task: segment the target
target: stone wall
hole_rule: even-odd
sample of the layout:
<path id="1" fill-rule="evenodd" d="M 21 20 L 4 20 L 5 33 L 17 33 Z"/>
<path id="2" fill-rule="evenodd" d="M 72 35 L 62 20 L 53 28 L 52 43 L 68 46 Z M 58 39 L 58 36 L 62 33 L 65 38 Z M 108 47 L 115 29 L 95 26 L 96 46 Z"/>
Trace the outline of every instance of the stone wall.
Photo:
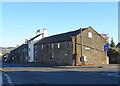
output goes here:
<path id="1" fill-rule="evenodd" d="M 24 63 L 27 62 L 28 54 L 28 45 L 26 44 L 24 44 L 22 45 L 10 52 L 11 58 L 14 62 Z"/>
<path id="2" fill-rule="evenodd" d="M 35 62 L 48 65 L 72 65 L 72 42 L 71 41 L 67 41 L 65 42 L 53 43 L 49 44 L 35 45 L 35 53 L 36 51 L 35 56 Z"/>
<path id="3" fill-rule="evenodd" d="M 106 55 L 106 52 L 104 52 L 104 46 L 106 43 L 104 39 L 95 31 L 93 29 L 89 28 L 82 32 L 82 46 L 83 44 L 82 49 L 82 56 L 86 56 L 87 61 L 86 62 L 87 65 L 96 65 L 103 64 L 107 64 L 107 59 L 108 59 Z M 76 39 L 76 45 L 73 46 L 76 46 L 76 55 L 77 53 L 76 59 L 76 63 L 77 65 L 81 65 L 80 56 L 81 58 L 81 34 L 79 34 L 73 39 Z M 88 36 L 88 32 L 91 32 L 92 34 L 92 38 L 89 38 Z M 73 48 L 73 52 L 75 51 Z"/>
<path id="4" fill-rule="evenodd" d="M 82 65 L 80 58 L 81 58 L 81 53 L 82 55 L 82 56 L 86 56 L 86 60 L 85 64 L 88 65 L 96 65 L 107 64 L 108 62 L 108 58 L 106 54 L 106 52 L 104 52 L 104 45 L 106 44 L 105 39 L 102 38 L 94 29 L 90 28 L 85 30 L 82 33 L 82 48 L 81 45 L 81 34 L 75 35 L 77 36 L 72 36 L 72 41 L 59 42 L 60 49 L 59 47 L 58 49 L 58 43 L 44 44 L 39 45 L 35 45 L 35 61 L 41 63 L 41 64 L 54 65 Z M 92 38 L 89 38 L 88 36 L 88 32 L 91 32 L 92 34 Z M 53 45 L 53 49 L 52 47 Z"/>

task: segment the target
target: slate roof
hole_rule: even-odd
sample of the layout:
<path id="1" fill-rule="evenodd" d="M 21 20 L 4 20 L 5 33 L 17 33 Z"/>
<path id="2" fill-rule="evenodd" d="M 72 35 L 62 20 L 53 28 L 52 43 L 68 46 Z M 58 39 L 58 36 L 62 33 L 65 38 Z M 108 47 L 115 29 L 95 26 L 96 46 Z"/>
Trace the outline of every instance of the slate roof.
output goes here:
<path id="1" fill-rule="evenodd" d="M 118 48 L 120 48 L 120 43 L 119 43 L 115 46 Z"/>
<path id="2" fill-rule="evenodd" d="M 28 48 L 28 44 L 22 44 L 22 45 L 17 48 L 16 48 L 10 51 L 12 52 L 18 50 L 22 48 Z"/>
<path id="3" fill-rule="evenodd" d="M 35 39 L 36 38 L 41 35 L 43 34 L 38 34 L 40 35 L 37 35 L 29 40 L 28 41 L 28 42 Z"/>
<path id="4" fill-rule="evenodd" d="M 35 45 L 42 44 L 53 43 L 57 42 L 70 41 L 72 40 L 71 36 L 75 36 L 79 34 L 80 33 L 80 29 L 77 30 L 73 31 L 72 31 L 65 33 L 55 35 L 44 38 L 38 41 Z M 84 28 L 84 29 L 81 30 L 83 31 L 88 28 Z"/>

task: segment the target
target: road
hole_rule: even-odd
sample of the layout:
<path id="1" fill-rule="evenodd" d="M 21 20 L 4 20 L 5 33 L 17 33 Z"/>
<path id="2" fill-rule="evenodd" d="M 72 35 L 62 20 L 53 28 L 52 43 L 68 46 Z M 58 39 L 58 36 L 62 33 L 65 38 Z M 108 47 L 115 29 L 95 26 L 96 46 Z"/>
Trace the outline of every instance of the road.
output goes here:
<path id="1" fill-rule="evenodd" d="M 3 63 L 3 70 L 4 68 L 3 77 L 3 85 L 11 85 L 9 86 L 24 85 L 22 84 L 29 85 L 33 84 L 36 85 L 45 84 L 117 84 L 119 83 L 119 79 L 120 77 L 118 73 L 118 67 L 115 65 L 109 65 L 100 67 L 96 66 L 91 67 L 93 66 L 74 67 L 42 67 L 36 66 L 38 67 L 33 66 L 29 66 L 17 64 L 9 63 Z"/>

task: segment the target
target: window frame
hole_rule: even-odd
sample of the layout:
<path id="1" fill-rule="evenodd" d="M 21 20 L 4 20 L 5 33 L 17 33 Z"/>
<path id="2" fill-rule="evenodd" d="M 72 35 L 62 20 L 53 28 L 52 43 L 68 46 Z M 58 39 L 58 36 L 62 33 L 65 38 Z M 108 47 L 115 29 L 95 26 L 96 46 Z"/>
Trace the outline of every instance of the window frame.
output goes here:
<path id="1" fill-rule="evenodd" d="M 41 46 L 41 49 L 44 49 L 43 43 Z"/>
<path id="2" fill-rule="evenodd" d="M 93 36 L 92 32 L 88 32 L 88 38 L 91 38 L 89 39 L 93 38 Z"/>
<path id="3" fill-rule="evenodd" d="M 60 48 L 60 43 L 57 43 L 57 48 Z"/>
<path id="4" fill-rule="evenodd" d="M 51 49 L 55 48 L 54 47 L 54 44 L 52 42 L 51 44 Z"/>

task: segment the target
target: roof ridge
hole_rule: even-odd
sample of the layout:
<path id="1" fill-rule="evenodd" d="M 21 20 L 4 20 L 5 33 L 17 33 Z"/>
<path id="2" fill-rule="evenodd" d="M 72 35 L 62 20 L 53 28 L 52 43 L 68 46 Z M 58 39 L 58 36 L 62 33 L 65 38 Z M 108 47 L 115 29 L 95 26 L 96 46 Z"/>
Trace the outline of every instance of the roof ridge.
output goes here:
<path id="1" fill-rule="evenodd" d="M 40 44 L 53 43 L 57 42 L 70 41 L 72 40 L 71 36 L 75 36 L 79 34 L 80 32 L 81 34 L 81 30 L 79 29 L 76 30 L 67 32 L 59 34 L 51 35 L 53 36 L 46 37 L 40 40 L 36 43 L 34 44 Z M 88 28 L 83 28 L 82 31 L 83 31 Z"/>
<path id="2" fill-rule="evenodd" d="M 59 35 L 71 33 L 76 31 L 81 30 L 79 29 L 77 30 L 67 32 L 61 33 L 60 33 L 49 36 L 50 37 Z M 46 36 L 46 38 L 47 38 L 47 37 Z"/>

